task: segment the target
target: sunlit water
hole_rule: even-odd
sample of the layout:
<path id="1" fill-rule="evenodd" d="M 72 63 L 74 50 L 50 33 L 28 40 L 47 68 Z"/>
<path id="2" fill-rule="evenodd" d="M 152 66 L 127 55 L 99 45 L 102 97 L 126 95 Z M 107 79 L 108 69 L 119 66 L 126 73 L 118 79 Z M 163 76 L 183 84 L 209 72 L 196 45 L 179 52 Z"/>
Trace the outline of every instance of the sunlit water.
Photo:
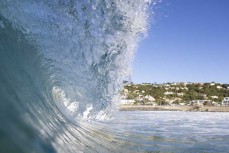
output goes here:
<path id="1" fill-rule="evenodd" d="M 118 113 L 113 120 L 109 121 L 109 123 L 104 125 L 104 131 L 108 130 L 119 139 L 124 141 L 123 146 L 134 152 L 154 152 L 195 153 L 204 152 L 225 153 L 229 152 L 229 113 L 203 112 L 183 112 L 157 111 L 153 112 L 141 111 L 124 111 Z"/>

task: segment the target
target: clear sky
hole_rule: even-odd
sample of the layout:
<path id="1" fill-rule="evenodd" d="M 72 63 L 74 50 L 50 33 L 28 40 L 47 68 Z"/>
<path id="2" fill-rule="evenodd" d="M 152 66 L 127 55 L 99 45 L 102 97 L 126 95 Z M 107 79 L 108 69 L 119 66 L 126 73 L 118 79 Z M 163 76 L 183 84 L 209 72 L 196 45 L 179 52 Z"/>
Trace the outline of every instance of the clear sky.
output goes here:
<path id="1" fill-rule="evenodd" d="M 158 4 L 154 10 L 155 14 L 153 23 L 151 24 L 148 37 L 140 43 L 133 65 L 133 70 L 132 81 L 135 83 L 151 83 L 155 82 L 159 83 L 170 82 L 213 82 L 229 83 L 229 0 L 164 0 Z"/>

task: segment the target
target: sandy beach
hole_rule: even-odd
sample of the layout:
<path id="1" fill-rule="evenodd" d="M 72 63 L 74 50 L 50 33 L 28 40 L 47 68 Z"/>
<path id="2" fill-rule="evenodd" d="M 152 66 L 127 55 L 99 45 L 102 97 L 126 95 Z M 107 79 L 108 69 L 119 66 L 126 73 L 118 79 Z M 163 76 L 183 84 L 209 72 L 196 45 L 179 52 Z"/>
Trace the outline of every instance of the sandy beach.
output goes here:
<path id="1" fill-rule="evenodd" d="M 138 105 L 121 105 L 120 107 L 120 111 L 189 111 L 206 112 L 229 112 L 229 107 L 219 106 L 156 106 Z"/>

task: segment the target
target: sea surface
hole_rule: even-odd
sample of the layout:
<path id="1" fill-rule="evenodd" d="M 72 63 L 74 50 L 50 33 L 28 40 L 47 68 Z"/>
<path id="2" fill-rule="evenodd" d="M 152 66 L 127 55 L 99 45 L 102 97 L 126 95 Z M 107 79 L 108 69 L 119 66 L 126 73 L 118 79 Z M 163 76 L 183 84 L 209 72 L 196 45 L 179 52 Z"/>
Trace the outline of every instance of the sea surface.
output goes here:
<path id="1" fill-rule="evenodd" d="M 123 147 L 134 152 L 145 152 L 186 153 L 229 153 L 229 119 L 229 113 L 205 112 L 192 112 L 170 111 L 124 111 L 118 113 L 113 120 L 109 121 L 104 128 L 109 131 L 119 139 L 123 141 Z"/>

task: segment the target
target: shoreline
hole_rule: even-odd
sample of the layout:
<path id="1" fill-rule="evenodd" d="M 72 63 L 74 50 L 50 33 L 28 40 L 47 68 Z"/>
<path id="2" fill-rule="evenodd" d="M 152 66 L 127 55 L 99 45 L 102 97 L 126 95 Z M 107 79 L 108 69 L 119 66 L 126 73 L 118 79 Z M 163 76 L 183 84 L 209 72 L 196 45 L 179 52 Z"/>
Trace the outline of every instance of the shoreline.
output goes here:
<path id="1" fill-rule="evenodd" d="M 156 106 L 138 105 L 121 105 L 119 110 L 122 111 L 178 111 L 195 112 L 229 112 L 229 107 L 221 106 Z"/>

